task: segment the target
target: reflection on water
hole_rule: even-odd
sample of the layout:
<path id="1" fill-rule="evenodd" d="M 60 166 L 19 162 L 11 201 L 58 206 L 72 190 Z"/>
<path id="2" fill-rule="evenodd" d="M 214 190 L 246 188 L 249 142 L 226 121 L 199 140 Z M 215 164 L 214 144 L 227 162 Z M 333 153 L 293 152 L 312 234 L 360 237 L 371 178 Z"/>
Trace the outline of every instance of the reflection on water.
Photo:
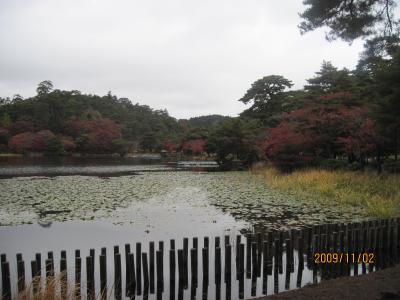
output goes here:
<path id="1" fill-rule="evenodd" d="M 139 171 L 166 170 L 174 170 L 166 166 L 163 160 L 149 157 L 132 157 L 128 158 L 112 157 L 96 157 L 92 158 L 72 157 L 0 157 L 0 178 L 4 178 L 20 176 L 49 176 L 72 175 L 95 175 L 112 176 L 124 174 L 134 174 Z"/>

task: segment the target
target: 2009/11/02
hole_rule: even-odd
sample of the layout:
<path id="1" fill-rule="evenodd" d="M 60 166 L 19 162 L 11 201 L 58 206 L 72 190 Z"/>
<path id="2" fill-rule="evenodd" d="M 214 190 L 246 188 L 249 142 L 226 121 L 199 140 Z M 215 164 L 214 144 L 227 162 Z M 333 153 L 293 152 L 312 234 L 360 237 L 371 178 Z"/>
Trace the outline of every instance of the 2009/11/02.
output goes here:
<path id="1" fill-rule="evenodd" d="M 314 253 L 314 263 L 317 264 L 324 264 L 329 263 L 327 264 L 336 263 L 362 263 L 373 264 L 375 260 L 375 254 L 373 253 L 344 253 L 334 252 L 322 253 L 316 252 L 318 253 Z"/>

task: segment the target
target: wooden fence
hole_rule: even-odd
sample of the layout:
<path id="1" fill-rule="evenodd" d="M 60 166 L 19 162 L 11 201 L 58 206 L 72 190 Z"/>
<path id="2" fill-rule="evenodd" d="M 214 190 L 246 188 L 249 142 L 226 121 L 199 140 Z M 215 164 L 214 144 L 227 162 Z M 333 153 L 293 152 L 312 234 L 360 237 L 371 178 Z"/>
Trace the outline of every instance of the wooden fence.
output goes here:
<path id="1" fill-rule="evenodd" d="M 214 238 L 214 247 L 210 247 L 210 237 L 203 237 L 203 247 L 199 247 L 199 239 L 194 237 L 189 248 L 189 239 L 184 237 L 182 249 L 176 249 L 175 240 L 171 240 L 168 251 L 163 241 L 159 241 L 157 249 L 154 242 L 149 243 L 148 252 L 142 251 L 142 243 L 135 243 L 135 249 L 131 249 L 131 244 L 126 244 L 122 252 L 119 246 L 114 246 L 112 253 L 108 253 L 108 249 L 102 248 L 97 257 L 95 249 L 91 249 L 88 256 L 82 258 L 79 250 L 75 250 L 74 268 L 68 268 L 66 251 L 62 251 L 57 265 L 52 251 L 47 253 L 47 259 L 37 252 L 34 260 L 30 261 L 30 268 L 27 267 L 21 254 L 16 254 L 17 268 L 16 284 L 18 292 L 24 291 L 30 281 L 29 287 L 36 293 L 43 289 L 58 273 L 60 285 L 60 299 L 66 299 L 68 291 L 73 290 L 75 300 L 83 298 L 92 299 L 99 298 L 106 299 L 111 285 L 116 300 L 123 299 L 122 283 L 124 278 L 124 296 L 133 299 L 137 295 L 147 296 L 156 293 L 161 300 L 165 285 L 169 284 L 170 299 L 175 299 L 175 282 L 178 281 L 178 299 L 183 299 L 183 290 L 190 288 L 194 297 L 201 278 L 203 299 L 207 298 L 207 289 L 211 279 L 216 287 L 215 299 L 220 299 L 222 280 L 225 285 L 225 299 L 237 298 L 232 296 L 232 280 L 238 280 L 238 298 L 244 299 L 244 279 L 251 279 L 251 295 L 255 297 L 257 288 L 261 288 L 263 293 L 267 295 L 268 275 L 274 276 L 274 292 L 278 292 L 278 274 L 286 273 L 285 289 L 289 288 L 291 272 L 297 271 L 297 286 L 301 287 L 302 275 L 305 266 L 312 271 L 314 282 L 324 279 L 370 272 L 399 263 L 400 241 L 400 219 L 386 219 L 345 224 L 328 224 L 305 227 L 299 230 L 281 231 L 271 231 L 238 236 L 233 240 L 228 236 Z M 10 265 L 5 254 L 1 254 L 2 300 L 9 300 L 13 297 L 10 273 Z M 348 255 L 341 263 L 315 263 L 315 253 L 337 253 Z M 107 255 L 113 255 L 113 282 L 108 282 Z M 372 253 L 373 259 L 367 261 L 361 257 L 365 253 Z M 82 264 L 86 266 L 86 276 L 82 277 Z M 95 295 L 95 284 L 99 284 L 100 293 Z M 68 275 L 74 274 L 74 282 L 68 282 Z M 257 287 L 257 278 L 262 278 L 262 287 Z M 95 272 L 99 272 L 99 282 L 95 283 Z M 99 261 L 99 270 L 95 270 L 95 259 Z M 122 264 L 125 264 L 125 276 L 122 276 Z M 163 280 L 167 271 L 169 282 Z M 214 274 L 209 273 L 212 263 Z M 210 253 L 215 260 L 210 262 Z M 168 266 L 168 270 L 164 270 L 164 265 Z M 164 258 L 169 260 L 164 264 Z"/>

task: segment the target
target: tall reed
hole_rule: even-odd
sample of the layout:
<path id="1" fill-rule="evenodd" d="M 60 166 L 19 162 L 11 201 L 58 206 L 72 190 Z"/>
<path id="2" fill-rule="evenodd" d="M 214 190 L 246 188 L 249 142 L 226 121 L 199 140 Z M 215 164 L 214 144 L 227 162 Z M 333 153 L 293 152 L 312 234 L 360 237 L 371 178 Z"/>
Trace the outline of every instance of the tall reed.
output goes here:
<path id="1" fill-rule="evenodd" d="M 252 170 L 258 174 L 262 174 L 266 179 L 266 183 L 273 188 L 294 193 L 301 199 L 307 201 L 314 201 L 329 205 L 339 205 L 346 209 L 350 209 L 354 206 L 361 207 L 368 217 L 391 217 L 400 216 L 400 175 L 394 175 L 390 174 L 379 175 L 375 173 L 369 172 L 335 171 L 316 169 L 300 170 L 289 173 L 281 173 L 270 167 Z"/>

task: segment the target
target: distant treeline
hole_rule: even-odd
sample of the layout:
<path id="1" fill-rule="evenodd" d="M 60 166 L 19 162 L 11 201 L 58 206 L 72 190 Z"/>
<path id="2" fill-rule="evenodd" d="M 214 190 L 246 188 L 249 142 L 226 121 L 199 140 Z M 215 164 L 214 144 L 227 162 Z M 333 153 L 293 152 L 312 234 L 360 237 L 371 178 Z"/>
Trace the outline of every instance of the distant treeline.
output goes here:
<path id="1" fill-rule="evenodd" d="M 193 145 L 195 154 L 203 152 L 202 146 L 198 150 L 198 144 L 204 145 L 204 141 L 197 141 L 204 139 L 208 128 L 229 117 L 214 115 L 183 120 L 178 120 L 168 115 L 167 110 L 155 110 L 145 105 L 133 104 L 128 98 L 119 98 L 109 92 L 106 96 L 87 95 L 75 90 L 69 91 L 54 89 L 51 81 L 43 81 L 38 86 L 36 96 L 25 99 L 18 95 L 11 98 L 0 98 L 0 152 L 14 152 L 18 153 L 37 152 L 43 152 L 49 154 L 64 154 L 73 152 L 88 153 L 117 153 L 124 154 L 130 151 L 142 151 L 151 152 L 166 149 L 171 152 L 183 150 L 190 153 Z"/>
<path id="2" fill-rule="evenodd" d="M 398 161 L 400 125 L 400 47 L 396 46 L 392 50 L 381 55 L 366 51 L 355 70 L 339 69 L 324 61 L 321 68 L 302 90 L 288 90 L 292 85 L 291 81 L 279 75 L 266 76 L 254 82 L 240 101 L 250 106 L 238 117 L 234 118 L 212 115 L 183 120 L 174 119 L 164 110 L 154 110 L 145 105 L 133 104 L 128 98 L 118 98 L 110 93 L 104 96 L 86 95 L 76 91 L 53 90 L 51 81 L 40 82 L 36 96 L 26 99 L 16 95 L 11 99 L 0 99 L 0 151 L 5 152 L 42 152 L 50 154 L 62 154 L 74 152 L 87 153 L 118 153 L 122 155 L 134 151 L 158 152 L 163 151 L 170 153 L 179 152 L 190 154 L 209 155 L 221 164 L 228 166 L 237 159 L 249 165 L 260 160 L 267 161 L 281 170 L 288 171 L 304 167 L 317 166 L 332 168 L 362 169 L 369 167 L 381 170 L 383 165 L 388 171 L 398 172 L 400 168 Z"/>
<path id="3" fill-rule="evenodd" d="M 323 62 L 321 68 L 302 90 L 286 90 L 293 85 L 290 80 L 278 75 L 271 75 L 255 81 L 240 101 L 251 106 L 238 117 L 233 118 L 214 115 L 178 120 L 168 115 L 167 110 L 154 110 L 145 105 L 133 104 L 128 98 L 118 98 L 110 93 L 104 96 L 86 95 L 78 91 L 65 91 L 54 89 L 50 81 L 41 82 L 38 86 L 36 96 L 25 99 L 16 94 L 12 99 L 0 99 L 0 151 L 5 152 L 41 152 L 49 154 L 84 153 L 118 153 L 122 155 L 135 151 L 157 152 L 164 151 L 169 153 L 180 152 L 189 154 L 210 155 L 221 164 L 228 165 L 237 159 L 249 165 L 264 159 L 283 171 L 312 166 L 335 168 L 363 169 L 367 167 L 381 169 L 383 161 L 387 170 L 399 171 L 398 159 L 400 127 L 400 50 L 389 57 L 364 57 L 355 70 L 338 69 L 329 62 Z"/>

